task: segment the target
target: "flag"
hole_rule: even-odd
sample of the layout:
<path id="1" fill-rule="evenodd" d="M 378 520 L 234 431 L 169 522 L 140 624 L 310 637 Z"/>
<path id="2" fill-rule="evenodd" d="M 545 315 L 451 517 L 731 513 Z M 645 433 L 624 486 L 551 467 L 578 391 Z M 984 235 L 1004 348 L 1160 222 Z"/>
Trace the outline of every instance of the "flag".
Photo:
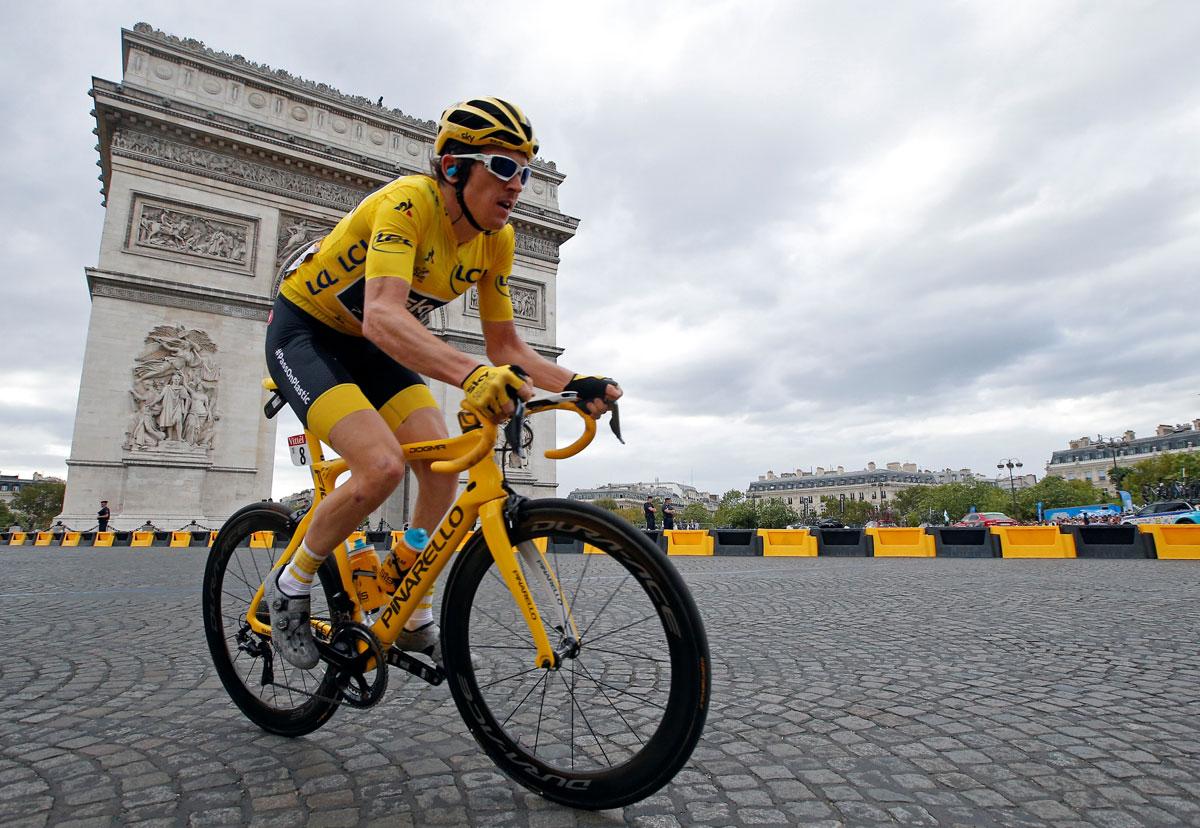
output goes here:
<path id="1" fill-rule="evenodd" d="M 944 510 L 943 512 L 944 522 L 948 524 L 950 521 L 949 514 L 948 516 L 948 511 Z"/>

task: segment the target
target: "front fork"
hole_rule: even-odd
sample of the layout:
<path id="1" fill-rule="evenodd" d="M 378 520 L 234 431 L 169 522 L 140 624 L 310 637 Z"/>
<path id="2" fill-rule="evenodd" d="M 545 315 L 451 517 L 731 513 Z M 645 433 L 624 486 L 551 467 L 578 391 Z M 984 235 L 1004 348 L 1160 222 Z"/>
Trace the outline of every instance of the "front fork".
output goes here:
<path id="1" fill-rule="evenodd" d="M 480 505 L 480 516 L 484 538 L 500 573 L 524 616 L 536 647 L 535 666 L 544 669 L 555 669 L 560 666 L 564 657 L 572 657 L 578 652 L 579 634 L 566 599 L 543 551 L 532 541 L 522 541 L 515 549 L 506 531 L 505 500 L 494 500 Z M 538 601 L 551 610 L 552 616 L 548 623 L 561 635 L 560 648 L 556 650 L 549 640 L 544 619 L 538 608 Z M 531 575 L 527 579 L 522 563 Z"/>

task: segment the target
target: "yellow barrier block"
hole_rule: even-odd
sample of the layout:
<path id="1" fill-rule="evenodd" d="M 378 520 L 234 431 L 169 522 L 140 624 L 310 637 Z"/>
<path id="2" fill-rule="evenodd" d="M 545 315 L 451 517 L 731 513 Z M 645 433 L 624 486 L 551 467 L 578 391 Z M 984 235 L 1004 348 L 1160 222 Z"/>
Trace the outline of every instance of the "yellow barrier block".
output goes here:
<path id="1" fill-rule="evenodd" d="M 40 531 L 36 533 L 35 538 L 34 546 L 50 546 L 53 540 L 53 533 L 48 531 Z"/>
<path id="2" fill-rule="evenodd" d="M 135 531 L 132 533 L 130 547 L 149 547 L 153 544 L 154 536 L 154 531 Z"/>
<path id="3" fill-rule="evenodd" d="M 28 533 L 20 532 L 14 532 L 10 534 L 9 545 L 12 546 L 18 546 L 24 544 Z"/>
<path id="4" fill-rule="evenodd" d="M 67 547 L 71 547 L 78 546 L 83 533 L 75 531 L 76 532 L 66 532 L 63 537 L 62 546 Z"/>
<path id="5" fill-rule="evenodd" d="M 667 539 L 667 554 L 674 556 L 712 556 L 714 552 L 714 538 L 707 530 L 664 530 L 663 534 Z"/>
<path id="6" fill-rule="evenodd" d="M 274 531 L 259 531 L 252 533 L 250 540 L 250 548 L 270 549 L 273 543 Z"/>
<path id="7" fill-rule="evenodd" d="M 1007 558 L 1076 558 L 1076 553 L 1073 535 L 1061 533 L 1057 526 L 993 526 L 989 530 L 1000 537 L 1002 557 Z"/>
<path id="8" fill-rule="evenodd" d="M 583 550 L 585 554 L 607 554 L 605 551 L 584 542 Z"/>
<path id="9" fill-rule="evenodd" d="M 763 556 L 814 557 L 818 556 L 818 539 L 806 529 L 758 529 L 757 534 L 762 540 Z"/>
<path id="10" fill-rule="evenodd" d="M 1192 524 L 1138 524 L 1139 531 L 1153 535 L 1158 559 L 1200 560 L 1200 525 Z"/>
<path id="11" fill-rule="evenodd" d="M 926 534 L 923 528 L 891 527 L 867 527 L 866 531 L 874 540 L 874 557 L 936 557 L 935 537 Z"/>
<path id="12" fill-rule="evenodd" d="M 93 547 L 112 547 L 115 539 L 115 532 L 109 531 L 104 532 L 97 532 L 93 541 Z"/>
<path id="13" fill-rule="evenodd" d="M 218 534 L 219 530 L 210 530 L 207 546 L 211 547 L 215 541 Z"/>
<path id="14" fill-rule="evenodd" d="M 172 531 L 169 546 L 178 548 L 191 546 L 191 531 Z"/>

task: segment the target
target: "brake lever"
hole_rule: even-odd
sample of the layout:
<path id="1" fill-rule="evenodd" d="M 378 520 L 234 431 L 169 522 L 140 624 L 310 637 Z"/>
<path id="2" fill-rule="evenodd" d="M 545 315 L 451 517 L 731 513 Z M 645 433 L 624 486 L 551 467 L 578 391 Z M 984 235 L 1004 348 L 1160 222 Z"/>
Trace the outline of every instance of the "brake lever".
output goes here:
<path id="1" fill-rule="evenodd" d="M 610 414 L 610 427 L 613 433 L 621 444 L 625 444 L 621 434 L 618 406 L 616 400 L 607 403 Z"/>
<path id="2" fill-rule="evenodd" d="M 504 427 L 504 432 L 506 441 L 518 458 L 524 460 L 525 454 L 522 445 L 522 424 L 525 416 L 526 406 L 524 401 L 518 398 L 515 402 L 514 413 Z"/>

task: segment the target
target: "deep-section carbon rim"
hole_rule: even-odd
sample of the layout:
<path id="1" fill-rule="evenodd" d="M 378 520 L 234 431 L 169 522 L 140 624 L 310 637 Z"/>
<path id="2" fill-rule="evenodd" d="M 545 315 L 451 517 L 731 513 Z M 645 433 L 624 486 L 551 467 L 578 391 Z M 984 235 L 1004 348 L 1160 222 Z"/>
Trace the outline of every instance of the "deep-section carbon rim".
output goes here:
<path id="1" fill-rule="evenodd" d="M 443 631 L 447 672 L 456 703 L 476 738 L 498 765 L 521 783 L 556 801 L 582 808 L 612 808 L 644 798 L 670 780 L 687 759 L 700 734 L 706 713 L 709 686 L 707 641 L 688 590 L 665 556 L 639 532 L 608 513 L 568 501 L 546 500 L 527 503 L 510 535 L 513 540 L 548 544 L 550 566 L 571 606 L 579 634 L 577 643 L 541 594 L 534 591 L 554 645 L 564 657 L 558 670 L 535 667 L 535 652 L 526 623 L 481 539 L 470 542 L 451 575 L 443 605 Z M 576 553 L 584 539 L 607 554 Z"/>

